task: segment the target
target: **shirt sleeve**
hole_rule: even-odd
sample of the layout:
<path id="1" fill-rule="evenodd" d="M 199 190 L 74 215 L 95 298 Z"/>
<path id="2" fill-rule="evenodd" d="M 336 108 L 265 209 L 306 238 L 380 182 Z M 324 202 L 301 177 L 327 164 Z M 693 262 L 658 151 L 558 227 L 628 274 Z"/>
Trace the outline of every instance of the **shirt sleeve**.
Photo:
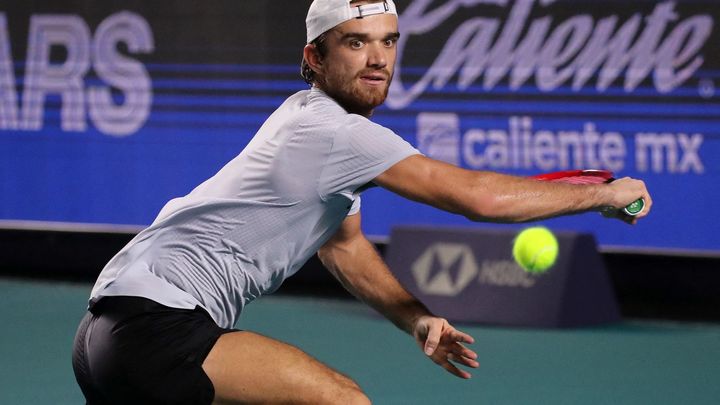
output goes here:
<path id="1" fill-rule="evenodd" d="M 401 160 L 420 152 L 406 141 L 389 129 L 374 123 L 361 116 L 350 114 L 337 128 L 336 132 L 333 136 L 333 145 L 321 175 L 319 187 L 321 198 L 326 198 L 335 194 L 341 194 L 353 200 L 359 189 L 367 184 L 386 170 Z"/>

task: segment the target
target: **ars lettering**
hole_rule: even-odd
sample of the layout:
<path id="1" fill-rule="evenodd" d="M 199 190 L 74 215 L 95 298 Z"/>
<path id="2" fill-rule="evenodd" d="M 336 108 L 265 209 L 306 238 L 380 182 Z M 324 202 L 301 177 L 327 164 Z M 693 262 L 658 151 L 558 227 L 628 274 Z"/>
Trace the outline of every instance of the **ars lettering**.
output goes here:
<path id="1" fill-rule="evenodd" d="M 133 133 L 142 126 L 148 117 L 152 101 L 152 91 L 150 77 L 143 64 L 120 53 L 117 44 L 124 43 L 130 53 L 148 53 L 154 51 L 154 42 L 152 32 L 146 21 L 139 15 L 128 12 L 121 12 L 112 15 L 103 21 L 97 29 L 94 38 L 84 20 L 78 16 L 53 14 L 32 15 L 30 24 L 22 103 L 20 111 L 18 106 L 6 15 L 0 12 L 0 129 L 34 131 L 42 130 L 45 104 L 48 95 L 59 95 L 62 103 L 60 112 L 61 128 L 65 131 L 85 131 L 87 127 L 86 115 L 102 133 L 115 136 L 125 136 Z M 111 86 L 85 86 L 85 78 L 92 67 L 102 81 Z M 62 47 L 66 52 L 66 59 L 60 63 L 52 63 L 50 56 L 51 47 Z M 122 93 L 123 101 L 118 103 L 112 99 L 112 88 Z"/>

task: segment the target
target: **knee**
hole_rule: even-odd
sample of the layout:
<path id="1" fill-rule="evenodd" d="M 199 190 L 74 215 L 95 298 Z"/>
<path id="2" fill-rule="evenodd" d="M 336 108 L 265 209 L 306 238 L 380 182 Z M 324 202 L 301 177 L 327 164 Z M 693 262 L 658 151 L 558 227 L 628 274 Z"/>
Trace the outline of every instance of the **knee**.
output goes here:
<path id="1" fill-rule="evenodd" d="M 348 405 L 370 405 L 371 403 L 370 399 L 365 394 L 359 386 L 353 381 L 347 378 L 343 378 L 338 386 L 338 390 L 333 396 L 328 403 Z"/>
<path id="2" fill-rule="evenodd" d="M 371 405 L 371 401 L 360 388 L 356 384 L 356 389 L 352 390 L 348 395 L 348 401 L 343 403 L 349 404 L 356 405 Z"/>
<path id="3" fill-rule="evenodd" d="M 349 388 L 344 390 L 340 397 L 334 399 L 333 403 L 337 404 L 358 405 L 371 405 L 371 401 L 360 388 L 356 386 L 355 388 Z"/>

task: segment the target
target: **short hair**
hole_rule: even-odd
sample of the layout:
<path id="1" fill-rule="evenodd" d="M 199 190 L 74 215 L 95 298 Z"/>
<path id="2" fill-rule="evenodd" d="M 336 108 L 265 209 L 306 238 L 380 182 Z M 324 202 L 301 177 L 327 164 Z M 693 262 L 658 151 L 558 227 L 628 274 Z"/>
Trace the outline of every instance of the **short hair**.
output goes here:
<path id="1" fill-rule="evenodd" d="M 315 73 L 309 65 L 303 56 L 301 63 L 301 68 L 300 70 L 301 76 L 307 84 L 312 85 L 315 79 Z M 309 43 L 314 45 L 317 51 L 322 58 L 327 54 L 327 48 L 325 42 L 327 35 L 330 30 L 328 30 Z M 355 3 L 361 3 L 365 2 L 370 3 L 377 3 L 385 1 L 383 0 L 350 0 L 349 3 L 351 5 Z"/>
<path id="2" fill-rule="evenodd" d="M 301 75 L 304 80 L 307 84 L 313 84 L 315 77 L 315 73 L 309 65 L 306 60 L 304 56 L 301 63 Z M 325 42 L 327 38 L 328 31 L 326 31 L 317 38 L 311 42 L 311 46 L 312 44 L 321 57 L 325 56 L 327 52 L 327 48 Z"/>

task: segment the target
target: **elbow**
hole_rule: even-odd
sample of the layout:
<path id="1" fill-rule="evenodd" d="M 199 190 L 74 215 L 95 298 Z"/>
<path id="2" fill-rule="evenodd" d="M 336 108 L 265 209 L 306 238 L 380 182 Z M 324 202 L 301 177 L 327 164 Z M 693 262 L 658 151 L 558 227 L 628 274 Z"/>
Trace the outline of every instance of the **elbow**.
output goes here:
<path id="1" fill-rule="evenodd" d="M 467 206 L 463 208 L 464 216 L 468 219 L 475 222 L 495 222 L 498 217 L 496 198 L 491 195 L 477 195 L 467 201 Z"/>

